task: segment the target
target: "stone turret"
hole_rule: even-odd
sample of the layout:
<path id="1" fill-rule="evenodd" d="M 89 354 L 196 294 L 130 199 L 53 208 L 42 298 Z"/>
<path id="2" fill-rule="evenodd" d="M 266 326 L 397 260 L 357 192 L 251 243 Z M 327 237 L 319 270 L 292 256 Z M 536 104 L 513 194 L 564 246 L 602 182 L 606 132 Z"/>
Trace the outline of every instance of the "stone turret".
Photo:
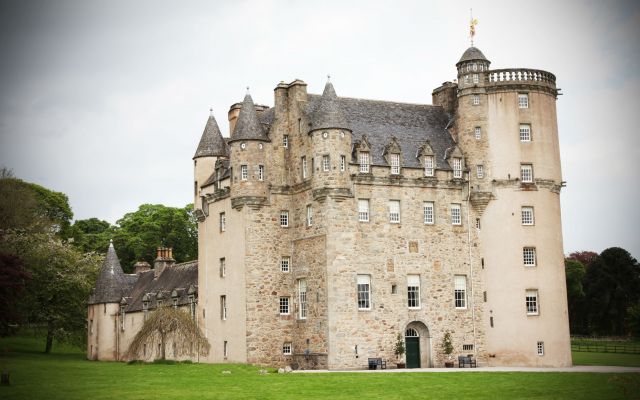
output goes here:
<path id="1" fill-rule="evenodd" d="M 111 242 L 104 262 L 101 268 L 100 273 L 97 279 L 94 291 L 90 297 L 88 304 L 109 303 L 119 303 L 123 295 L 123 291 L 127 285 L 125 277 L 112 242 Z"/>
<path id="2" fill-rule="evenodd" d="M 194 204 L 196 209 L 202 208 L 200 198 L 200 190 L 202 186 L 214 172 L 216 162 L 218 159 L 228 157 L 228 152 L 227 145 L 223 137 L 212 111 L 207 121 L 194 157 Z"/>

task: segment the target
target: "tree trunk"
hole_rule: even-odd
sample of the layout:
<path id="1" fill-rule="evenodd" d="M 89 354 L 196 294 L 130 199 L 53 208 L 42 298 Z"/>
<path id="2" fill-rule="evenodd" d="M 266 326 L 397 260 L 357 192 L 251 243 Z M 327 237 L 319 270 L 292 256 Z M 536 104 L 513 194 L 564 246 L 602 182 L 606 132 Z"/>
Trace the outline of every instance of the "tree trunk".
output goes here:
<path id="1" fill-rule="evenodd" d="M 47 333 L 46 342 L 45 353 L 48 354 L 51 352 L 53 342 L 54 334 L 53 320 L 48 320 L 47 327 Z"/>
<path id="2" fill-rule="evenodd" d="M 165 342 L 166 334 L 162 333 L 164 334 L 161 334 L 161 360 L 165 360 Z"/>

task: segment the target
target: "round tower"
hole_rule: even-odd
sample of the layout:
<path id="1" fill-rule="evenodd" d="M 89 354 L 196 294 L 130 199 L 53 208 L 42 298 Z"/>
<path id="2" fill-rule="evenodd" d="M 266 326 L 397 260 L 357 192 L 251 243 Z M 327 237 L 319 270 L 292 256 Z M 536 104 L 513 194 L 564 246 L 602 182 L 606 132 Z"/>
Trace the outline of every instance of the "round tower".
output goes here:
<path id="1" fill-rule="evenodd" d="M 211 177 L 214 172 L 217 159 L 228 157 L 227 145 L 222 135 L 216 120 L 213 115 L 213 111 L 211 108 L 209 117 L 207 121 L 194 157 L 194 205 L 196 209 L 203 208 L 201 204 L 200 195 L 201 188 Z"/>
<path id="2" fill-rule="evenodd" d="M 232 135 L 228 142 L 230 149 L 230 158 L 232 175 L 231 192 L 232 207 L 239 208 L 245 205 L 251 205 L 258 206 L 266 204 L 268 191 L 268 172 L 266 162 L 266 144 L 270 142 L 259 120 L 255 106 L 251 96 L 247 93 L 242 104 Z"/>

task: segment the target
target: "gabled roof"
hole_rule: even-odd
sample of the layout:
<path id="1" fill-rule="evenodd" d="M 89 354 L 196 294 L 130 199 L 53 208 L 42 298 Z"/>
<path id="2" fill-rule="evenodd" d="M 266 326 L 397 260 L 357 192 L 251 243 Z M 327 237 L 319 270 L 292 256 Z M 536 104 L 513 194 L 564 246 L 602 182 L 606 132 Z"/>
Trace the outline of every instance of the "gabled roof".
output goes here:
<path id="1" fill-rule="evenodd" d="M 98 276 L 94 290 L 89 299 L 88 304 L 109 303 L 119 303 L 121 299 L 131 288 L 135 282 L 136 277 L 124 274 L 117 256 L 113 243 L 110 243 L 105 260 Z"/>
<path id="2" fill-rule="evenodd" d="M 216 121 L 212 113 L 208 119 L 195 154 L 193 158 L 216 156 L 227 156 L 227 146 Z"/>
<path id="3" fill-rule="evenodd" d="M 269 141 L 264 129 L 258 117 L 256 109 L 251 97 L 248 93 L 245 97 L 232 135 L 228 142 L 229 143 L 240 140 L 254 140 Z"/>
<path id="4" fill-rule="evenodd" d="M 311 116 L 311 131 L 322 129 L 329 129 L 333 128 L 342 129 L 348 129 L 348 123 L 339 104 L 337 95 L 331 82 L 327 82 L 321 97 L 319 103 Z"/>
<path id="5" fill-rule="evenodd" d="M 163 270 L 159 277 L 154 279 L 154 270 L 146 271 L 141 273 L 135 284 L 128 294 L 129 300 L 125 312 L 130 312 L 141 311 L 143 308 L 143 298 L 146 294 L 149 299 L 149 309 L 154 309 L 157 305 L 157 299 L 159 294 L 162 298 L 165 305 L 172 305 L 172 298 L 171 294 L 175 289 L 178 296 L 178 305 L 188 304 L 189 288 L 192 286 L 197 288 L 198 280 L 198 261 L 192 261 L 167 267 Z"/>

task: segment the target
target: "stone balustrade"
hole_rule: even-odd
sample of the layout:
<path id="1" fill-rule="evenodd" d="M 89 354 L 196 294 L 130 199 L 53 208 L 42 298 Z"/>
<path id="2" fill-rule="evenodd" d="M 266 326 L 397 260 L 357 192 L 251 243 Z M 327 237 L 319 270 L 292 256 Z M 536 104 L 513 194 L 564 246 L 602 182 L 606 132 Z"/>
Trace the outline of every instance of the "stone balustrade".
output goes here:
<path id="1" fill-rule="evenodd" d="M 506 69 L 490 70 L 487 73 L 489 84 L 498 85 L 521 84 L 529 84 L 540 85 L 552 88 L 555 88 L 556 77 L 552 73 L 540 70 L 520 68 L 510 68 Z"/>

